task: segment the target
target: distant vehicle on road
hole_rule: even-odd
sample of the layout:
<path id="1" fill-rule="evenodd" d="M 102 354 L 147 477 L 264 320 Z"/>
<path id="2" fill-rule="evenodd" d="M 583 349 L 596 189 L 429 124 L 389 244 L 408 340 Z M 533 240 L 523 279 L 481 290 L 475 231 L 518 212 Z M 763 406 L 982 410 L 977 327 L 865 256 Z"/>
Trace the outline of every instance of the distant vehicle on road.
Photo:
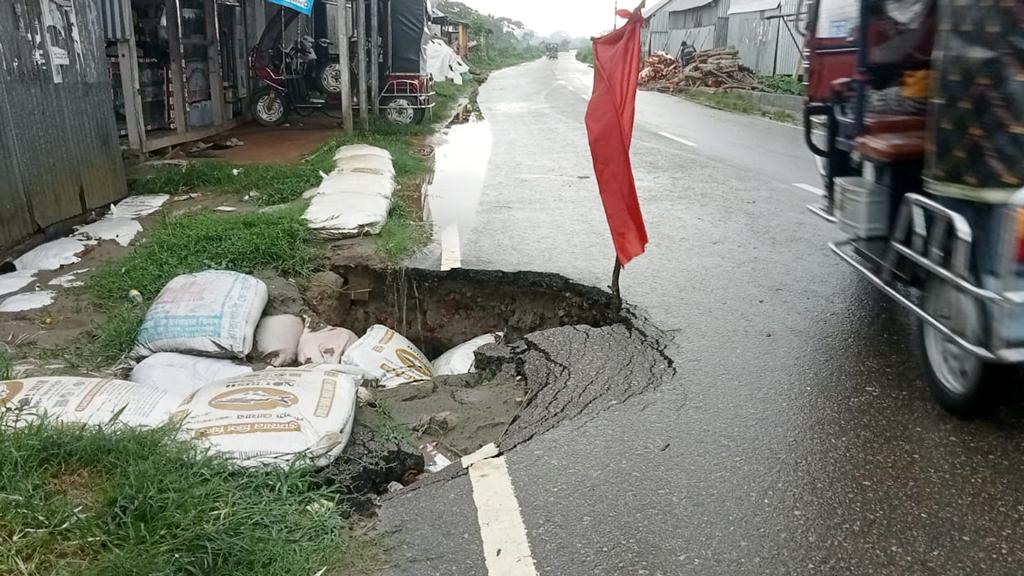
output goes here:
<path id="1" fill-rule="evenodd" d="M 546 55 L 548 59 L 555 60 L 559 59 L 560 45 L 556 43 L 550 43 L 546 45 Z"/>
<path id="2" fill-rule="evenodd" d="M 1024 18 L 1014 12 L 1019 3 L 1001 4 L 931 0 L 908 2 L 901 0 L 821 0 L 810 3 L 806 34 L 808 97 L 804 116 L 805 142 L 819 160 L 826 190 L 820 205 L 808 207 L 846 232 L 848 239 L 829 246 L 840 257 L 921 320 L 917 336 L 931 393 L 946 410 L 963 417 L 987 408 L 1000 383 L 1021 380 L 1017 369 L 1024 361 L 1024 176 L 1024 84 L 1014 63 L 1024 60 L 1024 48 L 1010 40 L 1024 34 Z"/>

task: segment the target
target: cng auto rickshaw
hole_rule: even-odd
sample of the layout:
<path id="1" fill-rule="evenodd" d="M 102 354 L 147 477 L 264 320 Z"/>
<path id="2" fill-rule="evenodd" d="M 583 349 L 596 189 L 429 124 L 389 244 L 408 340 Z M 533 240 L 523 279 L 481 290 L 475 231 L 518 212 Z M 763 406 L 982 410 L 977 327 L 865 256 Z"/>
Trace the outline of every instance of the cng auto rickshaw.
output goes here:
<path id="1" fill-rule="evenodd" d="M 804 120 L 805 143 L 818 158 L 826 190 L 821 203 L 808 208 L 839 227 L 849 238 L 829 245 L 833 252 L 920 320 L 917 335 L 929 387 L 935 400 L 950 413 L 967 417 L 990 407 L 998 387 L 1020 381 L 1019 367 L 1024 360 L 1024 105 L 1024 13 L 1019 2 L 969 2 L 951 0 L 809 0 L 806 5 L 805 49 L 807 96 Z"/>
<path id="2" fill-rule="evenodd" d="M 556 43 L 548 43 L 546 46 L 546 57 L 551 60 L 555 60 L 559 59 L 560 45 Z"/>

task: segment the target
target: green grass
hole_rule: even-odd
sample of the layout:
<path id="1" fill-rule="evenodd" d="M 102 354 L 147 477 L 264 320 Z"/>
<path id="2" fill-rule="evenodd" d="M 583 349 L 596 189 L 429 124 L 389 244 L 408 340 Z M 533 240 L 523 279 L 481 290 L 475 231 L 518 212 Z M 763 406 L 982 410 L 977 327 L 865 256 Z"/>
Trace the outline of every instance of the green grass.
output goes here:
<path id="1" fill-rule="evenodd" d="M 587 45 L 580 48 L 576 53 L 576 58 L 577 60 L 586 64 L 594 64 L 594 56 L 593 49 L 591 45 Z"/>
<path id="2" fill-rule="evenodd" d="M 381 232 L 376 239 L 376 251 L 389 263 L 394 265 L 399 263 L 422 246 L 428 239 L 428 231 L 427 224 L 421 222 L 417 211 L 410 204 L 409 196 L 396 196 L 391 208 L 388 219 Z"/>
<path id="3" fill-rule="evenodd" d="M 173 430 L 86 429 L 35 422 L 12 427 L 14 413 L 0 414 L 0 529 L 0 573 L 25 575 L 130 576 L 138 575 L 311 576 L 326 568 L 325 574 L 350 574 L 381 560 L 382 547 L 349 530 L 344 511 L 336 508 L 339 494 L 312 484 L 307 470 L 270 468 L 241 470 L 216 456 L 197 452 L 192 445 L 175 439 Z"/>
<path id="4" fill-rule="evenodd" d="M 6 348 L 0 347 L 0 381 L 11 379 L 13 374 L 13 360 L 10 353 Z"/>
<path id="5" fill-rule="evenodd" d="M 715 92 L 693 89 L 682 89 L 679 94 L 685 98 L 719 109 L 746 114 L 760 115 L 773 120 L 786 123 L 795 123 L 796 117 L 788 111 L 763 108 L 759 105 L 743 95 L 731 92 Z"/>
<path id="6" fill-rule="evenodd" d="M 496 50 L 488 53 L 484 52 L 476 52 L 471 54 L 468 63 L 476 72 L 490 73 L 505 68 L 536 60 L 544 55 L 543 49 L 537 46 L 532 46 L 519 50 Z"/>
<path id="7" fill-rule="evenodd" d="M 229 194 L 247 194 L 255 192 L 257 202 L 261 207 L 289 202 L 320 182 L 319 166 L 309 163 L 290 165 L 256 165 L 234 166 L 226 162 L 211 160 L 190 161 L 183 167 L 169 167 L 161 169 L 151 176 L 134 181 L 131 188 L 132 194 L 178 194 L 195 191 Z"/>
<path id="8" fill-rule="evenodd" d="M 144 315 L 145 306 L 133 303 L 128 295 L 131 290 L 138 290 L 146 303 L 151 302 L 170 279 L 178 275 L 212 269 L 222 269 L 251 274 L 261 270 L 273 270 L 290 277 L 309 275 L 319 262 L 320 251 L 302 217 L 304 205 L 298 204 L 265 213 L 224 214 L 205 211 L 168 217 L 153 228 L 145 240 L 122 259 L 103 265 L 88 279 L 86 289 L 94 307 L 103 319 L 93 327 L 91 337 L 67 347 L 60 355 L 74 367 L 93 368 L 113 364 L 131 349 Z"/>

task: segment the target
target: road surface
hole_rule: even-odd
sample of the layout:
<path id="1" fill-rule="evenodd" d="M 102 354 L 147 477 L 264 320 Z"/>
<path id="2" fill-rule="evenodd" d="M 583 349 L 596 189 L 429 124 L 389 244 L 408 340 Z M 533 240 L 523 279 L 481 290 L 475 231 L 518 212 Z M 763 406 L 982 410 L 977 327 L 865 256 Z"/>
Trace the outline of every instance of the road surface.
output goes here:
<path id="1" fill-rule="evenodd" d="M 679 372 L 673 382 L 586 421 L 565 424 L 511 451 L 504 457 L 535 572 L 551 576 L 722 574 L 1024 574 L 1024 413 L 1018 401 L 986 421 L 962 422 L 947 415 L 930 400 L 920 370 L 910 318 L 829 253 L 826 243 L 840 235 L 805 209 L 819 181 L 798 129 L 762 119 L 712 110 L 665 95 L 640 94 L 632 159 L 651 241 L 649 250 L 623 271 L 622 293 L 676 338 L 670 351 Z M 591 70 L 563 56 L 559 62 L 543 60 L 497 73 L 484 85 L 479 102 L 489 125 L 491 145 L 480 203 L 458 219 L 458 257 L 464 267 L 552 271 L 601 287 L 607 285 L 614 257 L 594 181 L 583 122 Z M 472 479 L 464 477 L 388 501 L 381 512 L 382 525 L 393 532 L 394 575 L 488 574 Z"/>

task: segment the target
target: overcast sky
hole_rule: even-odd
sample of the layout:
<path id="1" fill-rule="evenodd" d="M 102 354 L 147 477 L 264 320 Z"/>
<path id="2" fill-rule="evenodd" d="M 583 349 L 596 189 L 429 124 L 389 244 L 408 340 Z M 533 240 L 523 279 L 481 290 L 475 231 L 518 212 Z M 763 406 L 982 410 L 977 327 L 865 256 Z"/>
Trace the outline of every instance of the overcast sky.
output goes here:
<path id="1" fill-rule="evenodd" d="M 577 37 L 590 37 L 612 28 L 615 0 L 463 0 L 463 2 L 481 12 L 501 16 L 506 16 L 523 22 L 531 29 L 544 35 L 563 30 Z M 621 7 L 632 9 L 639 0 L 619 0 Z"/>

